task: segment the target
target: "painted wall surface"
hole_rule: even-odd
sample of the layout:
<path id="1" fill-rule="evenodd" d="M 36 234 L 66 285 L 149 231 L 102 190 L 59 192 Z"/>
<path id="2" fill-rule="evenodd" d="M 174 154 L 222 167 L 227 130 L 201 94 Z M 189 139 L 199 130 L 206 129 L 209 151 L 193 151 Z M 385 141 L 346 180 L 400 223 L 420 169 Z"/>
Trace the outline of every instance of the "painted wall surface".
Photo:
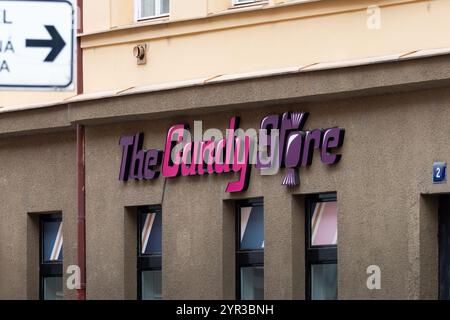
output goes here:
<path id="1" fill-rule="evenodd" d="M 121 4 L 114 1 L 108 0 L 88 0 L 83 2 L 83 32 L 90 32 L 98 30 L 108 30 L 111 26 L 111 4 L 114 4 L 116 8 L 120 5 L 120 9 L 125 9 L 126 7 Z M 125 5 L 125 1 L 122 1 L 123 5 Z M 132 3 L 130 2 L 127 4 L 132 5 Z"/>
<path id="2" fill-rule="evenodd" d="M 129 25 L 134 23 L 134 14 L 135 10 L 134 5 L 134 0 L 110 0 L 110 26 L 108 25 L 106 29 L 110 27 L 113 27 Z M 86 31 L 92 30 L 99 29 L 99 27 L 96 28 L 92 25 L 88 23 L 84 23 L 88 29 Z M 95 1 L 91 1 L 90 6 L 94 5 L 93 10 L 98 10 L 98 3 Z M 88 10 L 84 11 L 88 13 Z"/>
<path id="3" fill-rule="evenodd" d="M 421 49 L 449 47 L 446 33 L 450 24 L 445 13 L 450 10 L 450 3 L 446 0 L 380 0 L 375 2 L 381 9 L 380 29 L 368 29 L 367 22 L 371 16 L 366 9 L 375 3 L 369 0 L 355 1 L 346 0 L 322 1 L 283 1 L 279 0 L 263 1 L 256 6 L 237 9 L 232 6 L 230 0 L 171 0 L 171 14 L 169 18 L 135 22 L 134 0 L 87 0 L 83 3 L 84 34 L 80 35 L 82 40 L 84 64 L 84 92 L 102 91 L 206 77 L 296 66 L 300 67 L 320 62 L 338 61 L 390 54 L 405 53 Z M 75 92 L 64 93 L 20 92 L 0 92 L 0 107 L 58 101 L 74 96 Z M 132 52 L 133 47 L 139 43 L 147 43 L 149 47 L 148 64 L 138 66 Z"/>
<path id="4" fill-rule="evenodd" d="M 76 95 L 76 91 L 70 92 L 64 92 L 24 91 L 0 91 L 0 109 L 12 106 L 25 106 L 42 103 L 59 102 Z"/>
<path id="5" fill-rule="evenodd" d="M 223 15 L 212 15 L 208 18 L 183 21 L 163 22 L 137 28 L 105 33 L 83 37 L 85 92 L 92 92 L 192 79 L 296 66 L 301 67 L 321 62 L 350 60 L 368 57 L 411 52 L 418 49 L 448 47 L 446 32 L 450 24 L 446 14 L 450 9 L 450 2 L 444 0 L 430 1 L 379 1 L 381 12 L 380 30 L 372 30 L 367 27 L 368 14 L 367 7 L 373 3 L 369 1 L 321 1 L 290 6 L 274 6 L 263 9 Z M 131 49 L 138 43 L 147 43 L 149 48 L 147 65 L 137 65 Z"/>
<path id="6" fill-rule="evenodd" d="M 190 19 L 198 17 L 205 17 L 208 13 L 208 1 L 206 0 L 177 1 L 176 0 L 171 2 L 171 14 L 170 18 L 175 20 L 184 19 Z"/>

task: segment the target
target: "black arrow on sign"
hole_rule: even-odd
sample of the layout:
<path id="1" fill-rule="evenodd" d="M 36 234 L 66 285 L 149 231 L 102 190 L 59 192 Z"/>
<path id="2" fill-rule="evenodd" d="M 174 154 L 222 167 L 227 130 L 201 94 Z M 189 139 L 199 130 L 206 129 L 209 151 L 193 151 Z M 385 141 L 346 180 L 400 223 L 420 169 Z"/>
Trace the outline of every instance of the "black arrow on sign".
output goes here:
<path id="1" fill-rule="evenodd" d="M 48 55 L 43 62 L 53 62 L 57 57 L 61 51 L 62 51 L 66 44 L 54 26 L 46 25 L 44 26 L 52 38 L 50 40 L 46 40 L 26 39 L 26 47 L 43 48 L 43 47 L 52 49 Z"/>

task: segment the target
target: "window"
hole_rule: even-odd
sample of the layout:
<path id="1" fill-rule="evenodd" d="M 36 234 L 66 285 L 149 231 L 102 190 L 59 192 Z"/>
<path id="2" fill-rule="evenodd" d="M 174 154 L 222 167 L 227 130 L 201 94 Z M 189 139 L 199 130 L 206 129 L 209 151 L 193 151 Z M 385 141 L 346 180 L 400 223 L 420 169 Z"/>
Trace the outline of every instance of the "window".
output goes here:
<path id="1" fill-rule="evenodd" d="M 337 206 L 336 193 L 331 194 L 323 194 L 311 197 L 307 199 L 306 210 L 307 225 L 306 240 L 306 291 L 306 298 L 312 300 L 333 300 L 337 299 Z"/>
<path id="2" fill-rule="evenodd" d="M 450 300 L 450 231 L 450 197 L 447 195 L 441 195 L 439 199 L 438 220 L 438 230 L 439 254 L 438 258 L 439 264 L 439 270 L 438 274 L 439 278 L 439 300 Z"/>
<path id="3" fill-rule="evenodd" d="M 264 211 L 262 199 L 257 199 L 238 202 L 236 206 L 236 250 L 236 279 L 237 299 L 244 300 L 260 300 L 264 299 Z"/>
<path id="4" fill-rule="evenodd" d="M 141 20 L 170 15 L 169 14 L 170 8 L 170 0 L 136 0 L 135 4 L 136 6 L 136 20 Z"/>
<path id="5" fill-rule="evenodd" d="M 63 296 L 62 257 L 63 236 L 62 229 L 62 214 L 53 214 L 49 215 L 44 215 L 40 216 L 40 300 L 62 300 Z"/>
<path id="6" fill-rule="evenodd" d="M 137 255 L 138 259 L 137 263 L 138 273 L 138 298 L 142 300 L 158 300 L 162 298 L 162 224 L 162 213 L 160 207 L 142 207 L 138 209 L 138 236 Z"/>

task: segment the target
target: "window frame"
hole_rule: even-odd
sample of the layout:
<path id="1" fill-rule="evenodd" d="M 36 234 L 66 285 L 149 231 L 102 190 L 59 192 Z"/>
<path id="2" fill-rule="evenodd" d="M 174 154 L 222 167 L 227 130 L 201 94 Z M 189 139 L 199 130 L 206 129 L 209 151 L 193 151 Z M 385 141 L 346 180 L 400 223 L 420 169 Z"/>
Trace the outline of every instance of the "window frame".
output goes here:
<path id="1" fill-rule="evenodd" d="M 450 209 L 450 200 L 448 195 L 440 195 L 438 199 L 438 235 L 437 239 L 438 245 L 438 297 L 439 300 L 449 300 L 450 296 L 449 295 L 448 287 L 450 283 L 449 276 L 446 267 L 450 259 L 450 251 L 448 250 L 447 241 L 450 235 L 450 217 L 446 214 Z"/>
<path id="2" fill-rule="evenodd" d="M 266 1 L 262 0 L 246 0 L 242 1 L 236 0 L 232 0 L 232 5 L 235 6 L 246 5 L 255 3 L 264 2 Z"/>
<path id="3" fill-rule="evenodd" d="M 261 206 L 263 209 L 263 215 L 264 213 L 264 200 L 261 196 L 261 198 L 242 200 L 236 201 L 235 206 L 235 217 L 236 215 L 235 224 L 235 249 L 236 287 L 236 300 L 241 300 L 241 268 L 246 267 L 264 267 L 264 248 L 260 249 L 245 249 L 241 250 L 240 247 L 241 230 L 240 226 L 241 216 L 241 207 L 252 207 Z"/>
<path id="4" fill-rule="evenodd" d="M 326 202 L 337 202 L 337 193 L 333 192 L 329 193 L 324 193 L 308 196 L 306 199 L 306 207 L 305 205 L 306 213 L 305 218 L 306 222 L 305 243 L 305 258 L 306 270 L 305 274 L 306 278 L 305 295 L 306 300 L 312 300 L 312 283 L 311 279 L 312 275 L 312 265 L 333 264 L 337 265 L 338 261 L 337 252 L 338 244 L 334 245 L 324 245 L 312 246 L 311 241 L 311 222 L 314 211 L 312 209 L 313 203 Z"/>
<path id="5" fill-rule="evenodd" d="M 147 271 L 162 271 L 162 248 L 160 253 L 142 254 L 141 241 L 141 234 L 142 218 L 144 214 L 148 214 L 149 212 L 153 212 L 157 214 L 161 214 L 162 219 L 162 209 L 161 205 L 148 205 L 146 206 L 141 206 L 137 208 L 137 244 L 136 248 L 137 252 L 137 262 L 136 266 L 137 274 L 137 296 L 138 300 L 142 300 L 142 272 Z M 162 235 L 162 229 L 161 231 L 161 237 Z"/>
<path id="6" fill-rule="evenodd" d="M 151 16 L 143 16 L 141 15 L 142 11 L 142 1 L 144 0 L 134 0 L 135 10 L 135 21 L 138 22 L 166 17 L 170 17 L 170 0 L 169 1 L 169 12 L 167 13 L 161 13 L 162 7 L 162 1 L 164 0 L 154 0 L 155 2 L 155 15 Z"/>
<path id="7" fill-rule="evenodd" d="M 61 261 L 52 261 L 46 262 L 44 256 L 44 223 L 51 222 L 63 222 L 62 217 L 62 212 L 51 212 L 53 213 L 39 215 L 39 300 L 44 300 L 45 295 L 44 290 L 44 278 L 60 277 L 64 278 L 63 271 L 63 263 L 64 255 Z M 64 284 L 63 285 L 63 291 L 64 289 Z M 63 244 L 64 247 L 64 241 Z"/>

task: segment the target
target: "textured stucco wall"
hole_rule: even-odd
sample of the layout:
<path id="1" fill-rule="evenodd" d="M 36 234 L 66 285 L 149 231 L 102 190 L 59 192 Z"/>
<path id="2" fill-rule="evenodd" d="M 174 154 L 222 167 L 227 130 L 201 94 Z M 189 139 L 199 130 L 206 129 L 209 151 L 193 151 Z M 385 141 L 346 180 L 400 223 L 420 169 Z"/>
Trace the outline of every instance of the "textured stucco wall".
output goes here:
<path id="1" fill-rule="evenodd" d="M 39 294 L 38 288 L 39 280 L 39 225 L 34 214 L 62 211 L 64 225 L 63 229 L 64 241 L 63 247 L 64 263 L 64 270 L 69 265 L 76 263 L 76 200 L 75 137 L 73 132 L 39 135 L 0 139 L 0 204 L 0 299 L 37 299 Z M 75 297 L 75 292 L 65 289 L 65 296 L 69 299 Z"/>
<path id="2" fill-rule="evenodd" d="M 419 196 L 426 189 L 428 193 L 449 191 L 447 186 L 430 186 L 430 168 L 434 160 L 450 161 L 446 147 L 449 128 L 446 124 L 450 119 L 448 108 L 450 95 L 445 88 L 427 91 L 333 101 L 315 102 L 222 113 L 154 120 L 115 125 L 89 127 L 87 133 L 87 164 L 88 298 L 123 298 L 123 267 L 124 207 L 148 204 L 163 204 L 163 244 L 164 298 L 219 299 L 231 295 L 235 285 L 228 280 L 235 278 L 233 267 L 228 261 L 233 258 L 234 244 L 230 245 L 232 207 L 225 204 L 231 200 L 264 196 L 266 230 L 265 255 L 266 298 L 303 298 L 303 269 L 303 196 L 311 193 L 337 191 L 339 207 L 339 297 L 343 299 L 364 298 L 434 298 L 437 292 L 436 268 L 437 264 L 434 213 Z M 342 149 L 343 159 L 337 166 L 327 167 L 321 164 L 317 154 L 312 166 L 301 171 L 301 187 L 289 190 L 281 186 L 282 174 L 262 178 L 257 170 L 252 170 L 249 191 L 238 195 L 227 195 L 224 191 L 227 182 L 233 179 L 232 175 L 226 175 L 168 179 L 163 196 L 164 178 L 145 183 L 132 181 L 125 184 L 117 180 L 121 154 L 118 137 L 141 131 L 145 133 L 144 148 L 162 148 L 167 130 L 173 124 L 203 119 L 203 127 L 225 129 L 229 116 L 240 115 L 242 128 L 258 127 L 260 119 L 268 113 L 301 110 L 311 112 L 306 128 L 341 126 L 346 129 L 346 140 Z M 382 272 L 382 291 L 369 291 L 366 287 L 366 268 L 371 264 L 380 265 Z"/>
<path id="3" fill-rule="evenodd" d="M 320 192 L 337 191 L 339 218 L 339 298 L 344 299 L 365 298 L 376 299 L 437 298 L 437 214 L 436 193 L 450 193 L 449 184 L 431 185 L 431 166 L 434 161 L 450 161 L 447 138 L 450 133 L 450 93 L 447 88 L 338 99 L 328 95 L 293 104 L 283 104 L 289 97 L 298 98 L 291 90 L 298 78 L 285 77 L 289 90 L 280 90 L 283 99 L 269 101 L 268 93 L 262 90 L 272 79 L 251 82 L 251 108 L 234 101 L 249 102 L 237 83 L 198 91 L 207 93 L 208 100 L 215 91 L 218 109 L 202 107 L 201 94 L 187 101 L 190 110 L 183 109 L 179 93 L 148 94 L 73 105 L 69 116 L 86 120 L 90 115 L 98 121 L 105 115 L 98 110 L 114 111 L 109 118 L 126 116 L 126 111 L 134 110 L 133 117 L 146 112 L 155 118 L 139 121 L 86 125 L 87 293 L 88 299 L 135 299 L 135 256 L 129 251 L 135 249 L 133 206 L 163 204 L 163 294 L 166 299 L 209 299 L 234 298 L 234 215 L 232 201 L 243 198 L 264 197 L 265 213 L 265 298 L 304 298 L 304 219 L 303 200 L 305 195 Z M 121 135 L 145 132 L 145 148 L 162 148 L 168 127 L 177 123 L 203 120 L 203 127 L 226 129 L 229 116 L 240 115 L 242 128 L 258 127 L 263 115 L 291 110 L 309 111 L 310 117 L 304 128 L 341 126 L 346 129 L 346 140 L 342 149 L 343 159 L 337 166 L 327 167 L 321 164 L 317 153 L 311 167 L 301 170 L 301 186 L 290 190 L 281 186 L 282 175 L 263 177 L 253 169 L 248 192 L 231 196 L 224 192 L 226 184 L 236 177 L 225 175 L 158 180 L 146 183 L 131 181 L 125 184 L 118 181 L 121 150 L 118 144 Z M 33 226 L 26 214 L 62 210 L 65 218 L 64 257 L 66 265 L 75 262 L 76 234 L 75 141 L 73 131 L 42 134 L 42 128 L 67 129 L 67 116 L 59 112 L 53 127 L 46 124 L 45 109 L 29 113 L 12 113 L 0 122 L 2 130 L 14 133 L 9 120 L 27 124 L 28 135 L 19 137 L 3 136 L 0 140 L 1 173 L 0 178 L 1 215 L 0 236 L 0 298 L 33 298 L 29 281 L 32 255 L 27 253 L 27 243 L 34 243 L 28 231 Z M 382 272 L 382 290 L 369 292 L 366 287 L 366 267 L 373 264 L 380 265 Z M 358 72 L 354 70 L 339 71 L 342 78 L 338 85 L 348 89 Z M 164 98 L 173 109 L 169 112 L 153 111 L 155 101 L 162 107 Z M 383 77 L 379 78 L 380 86 L 388 82 L 386 69 L 378 67 Z M 317 73 L 301 80 L 326 78 L 329 73 Z M 311 95 L 327 84 L 314 81 Z M 264 98 L 260 108 L 254 100 Z M 67 292 L 67 298 L 74 298 L 74 292 Z M 328 90 L 345 92 L 334 87 Z M 392 72 L 391 79 L 399 75 Z"/>

